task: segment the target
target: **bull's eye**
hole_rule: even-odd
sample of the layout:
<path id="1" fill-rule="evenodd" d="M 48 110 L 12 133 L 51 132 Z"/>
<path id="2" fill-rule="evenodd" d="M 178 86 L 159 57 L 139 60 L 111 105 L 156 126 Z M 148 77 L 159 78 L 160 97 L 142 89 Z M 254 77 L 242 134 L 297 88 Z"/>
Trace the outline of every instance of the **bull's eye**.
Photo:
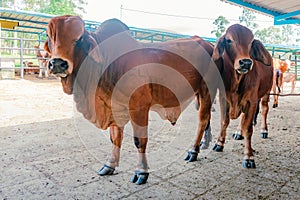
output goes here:
<path id="1" fill-rule="evenodd" d="M 228 39 L 226 39 L 226 44 L 230 45 L 234 42 L 232 40 Z"/>
<path id="2" fill-rule="evenodd" d="M 82 35 L 78 40 L 75 41 L 76 44 L 82 41 L 83 37 Z"/>

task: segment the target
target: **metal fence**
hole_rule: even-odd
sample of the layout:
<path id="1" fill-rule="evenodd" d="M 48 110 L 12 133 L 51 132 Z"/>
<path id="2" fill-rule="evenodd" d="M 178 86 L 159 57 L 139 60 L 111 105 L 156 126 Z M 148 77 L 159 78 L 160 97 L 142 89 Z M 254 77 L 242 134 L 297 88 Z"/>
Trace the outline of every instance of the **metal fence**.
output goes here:
<path id="1" fill-rule="evenodd" d="M 15 38 L 7 37 L 0 37 L 0 80 L 2 77 L 6 69 L 6 73 L 13 73 L 19 75 L 21 79 L 24 78 L 24 72 L 27 70 L 41 70 L 46 67 L 41 64 L 36 54 L 38 50 L 43 51 L 42 47 L 41 49 L 34 48 L 34 46 L 39 46 L 45 42 L 35 39 Z M 297 74 L 297 79 L 300 80 L 300 71 L 299 67 L 300 61 L 300 55 L 296 54 L 292 54 L 287 58 L 296 64 L 290 68 L 290 72 Z M 12 44 L 12 41 L 16 41 L 18 45 L 10 45 L 4 46 L 4 44 Z M 35 65 L 29 66 L 27 62 L 31 62 Z M 283 59 L 282 55 L 277 57 Z M 274 52 L 271 53 L 274 55 Z M 286 56 L 286 51 L 285 54 Z"/>
<path id="2" fill-rule="evenodd" d="M 2 78 L 4 73 L 5 75 L 14 73 L 20 76 L 20 78 L 24 78 L 24 72 L 27 70 L 40 70 L 43 66 L 40 65 L 36 52 L 39 51 L 43 51 L 43 49 L 38 48 L 34 48 L 34 46 L 39 46 L 45 42 L 34 39 L 17 38 L 5 37 L 0 37 L 0 78 Z M 28 65 L 28 63 L 32 63 L 32 66 Z M 13 78 L 14 76 L 7 78 Z M 17 45 L 12 45 L 14 43 Z"/>

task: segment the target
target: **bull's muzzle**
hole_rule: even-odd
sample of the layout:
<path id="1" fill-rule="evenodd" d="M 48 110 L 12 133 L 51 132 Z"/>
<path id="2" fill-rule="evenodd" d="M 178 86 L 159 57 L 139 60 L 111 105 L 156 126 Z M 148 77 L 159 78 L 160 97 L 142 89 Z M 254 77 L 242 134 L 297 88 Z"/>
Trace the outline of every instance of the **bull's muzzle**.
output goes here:
<path id="1" fill-rule="evenodd" d="M 242 74 L 246 74 L 249 70 L 251 70 L 253 65 L 253 61 L 250 59 L 243 59 L 239 60 L 239 69 L 237 69 L 238 73 Z"/>
<path id="2" fill-rule="evenodd" d="M 50 60 L 48 64 L 48 67 L 50 71 L 50 73 L 52 73 L 60 76 L 63 77 L 67 76 L 68 63 L 65 61 L 59 58 L 54 58 Z"/>

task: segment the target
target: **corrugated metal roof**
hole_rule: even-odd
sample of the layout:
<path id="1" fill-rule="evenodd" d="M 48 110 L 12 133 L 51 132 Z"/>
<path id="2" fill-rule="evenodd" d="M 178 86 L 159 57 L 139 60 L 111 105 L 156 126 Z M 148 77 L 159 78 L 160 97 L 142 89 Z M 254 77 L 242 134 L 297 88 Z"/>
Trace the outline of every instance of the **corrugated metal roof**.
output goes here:
<path id="1" fill-rule="evenodd" d="M 274 17 L 274 25 L 293 24 L 295 24 L 299 25 L 300 23 L 300 0 L 221 0 L 223 1 L 253 10 L 261 13 L 264 14 Z"/>
<path id="2" fill-rule="evenodd" d="M 17 32 L 21 32 L 35 34 L 41 34 L 45 33 L 47 25 L 51 18 L 55 17 L 55 15 L 46 14 L 34 12 L 30 11 L 31 12 L 25 11 L 17 11 L 9 9 L 4 8 L 0 8 L 0 14 L 1 12 L 0 18 L 1 20 L 5 20 L 19 23 L 19 26 L 17 26 L 12 30 L 4 28 L 1 29 L 11 31 Z M 89 21 L 85 21 L 86 26 L 89 30 L 97 28 L 100 24 L 99 22 Z"/>

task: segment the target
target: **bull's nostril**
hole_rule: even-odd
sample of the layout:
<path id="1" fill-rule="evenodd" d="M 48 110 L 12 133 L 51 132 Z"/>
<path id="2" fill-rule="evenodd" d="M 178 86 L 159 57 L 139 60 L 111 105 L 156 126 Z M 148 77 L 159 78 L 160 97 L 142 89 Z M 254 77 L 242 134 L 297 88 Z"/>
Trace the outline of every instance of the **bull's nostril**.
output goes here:
<path id="1" fill-rule="evenodd" d="M 64 71 L 68 69 L 68 63 L 65 61 L 59 58 L 53 58 L 55 59 L 51 59 L 49 62 L 49 65 L 48 66 L 50 70 L 53 70 L 59 72 L 59 73 Z"/>
<path id="2" fill-rule="evenodd" d="M 51 70 L 54 74 L 59 73 L 65 73 L 65 72 L 68 68 L 68 63 L 65 61 L 59 58 L 54 58 L 49 61 L 49 65 L 48 66 L 49 70 Z"/>
<path id="3" fill-rule="evenodd" d="M 242 66 L 243 68 L 244 64 L 243 60 L 239 60 L 239 64 L 241 68 Z"/>
<path id="4" fill-rule="evenodd" d="M 62 65 L 60 66 L 62 70 L 66 70 L 68 67 L 68 65 L 66 61 L 64 61 L 60 64 Z"/>
<path id="5" fill-rule="evenodd" d="M 239 64 L 241 68 L 248 69 L 250 69 L 252 66 L 252 60 L 250 59 L 241 59 L 240 61 L 239 59 Z"/>
<path id="6" fill-rule="evenodd" d="M 48 65 L 48 69 L 51 70 L 53 70 L 53 60 L 50 60 Z"/>

